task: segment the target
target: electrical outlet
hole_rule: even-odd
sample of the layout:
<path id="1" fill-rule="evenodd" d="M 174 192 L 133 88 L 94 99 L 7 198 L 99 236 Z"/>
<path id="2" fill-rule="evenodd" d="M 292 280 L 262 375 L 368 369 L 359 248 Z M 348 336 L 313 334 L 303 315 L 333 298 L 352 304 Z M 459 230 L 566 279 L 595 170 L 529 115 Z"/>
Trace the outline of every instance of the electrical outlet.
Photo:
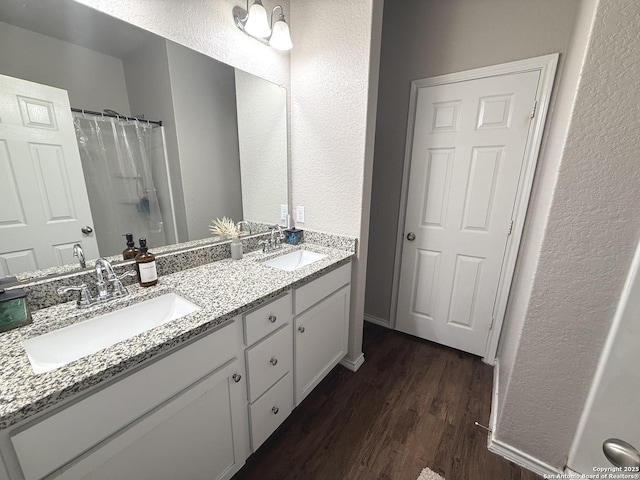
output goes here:
<path id="1" fill-rule="evenodd" d="M 288 205 L 284 204 L 281 204 L 280 207 L 280 219 L 282 220 L 286 220 L 286 217 L 288 213 Z"/>
<path id="2" fill-rule="evenodd" d="M 296 222 L 300 223 L 304 223 L 305 221 L 305 210 L 304 206 L 297 206 L 296 209 Z"/>

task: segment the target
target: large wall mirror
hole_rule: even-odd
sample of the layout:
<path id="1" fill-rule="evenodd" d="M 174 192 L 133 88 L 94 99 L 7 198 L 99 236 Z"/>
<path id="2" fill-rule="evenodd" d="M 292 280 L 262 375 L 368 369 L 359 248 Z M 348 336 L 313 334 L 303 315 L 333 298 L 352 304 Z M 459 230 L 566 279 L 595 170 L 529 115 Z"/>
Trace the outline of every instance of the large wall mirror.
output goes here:
<path id="1" fill-rule="evenodd" d="M 73 245 L 81 244 L 88 259 L 116 255 L 126 247 L 123 234 L 131 232 L 135 238 L 146 237 L 153 248 L 204 239 L 215 241 L 208 228 L 213 219 L 224 216 L 265 225 L 280 222 L 281 205 L 288 205 L 286 89 L 70 0 L 7 0 L 0 3 L 0 200 L 0 277 L 78 262 L 73 256 Z"/>

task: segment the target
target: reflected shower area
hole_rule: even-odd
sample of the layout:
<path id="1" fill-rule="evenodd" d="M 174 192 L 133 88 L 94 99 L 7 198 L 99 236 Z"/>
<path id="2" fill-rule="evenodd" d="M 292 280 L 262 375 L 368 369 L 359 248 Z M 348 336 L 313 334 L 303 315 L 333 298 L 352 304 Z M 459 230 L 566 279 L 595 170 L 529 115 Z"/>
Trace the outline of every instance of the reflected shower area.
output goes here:
<path id="1" fill-rule="evenodd" d="M 123 233 L 132 233 L 135 239 L 146 238 L 149 245 L 162 246 L 167 244 L 164 223 L 152 171 L 152 165 L 166 169 L 166 153 L 164 146 L 162 126 L 156 123 L 109 116 L 97 115 L 84 112 L 73 112 L 73 121 L 90 205 L 100 253 L 104 256 L 118 255 L 124 248 Z"/>

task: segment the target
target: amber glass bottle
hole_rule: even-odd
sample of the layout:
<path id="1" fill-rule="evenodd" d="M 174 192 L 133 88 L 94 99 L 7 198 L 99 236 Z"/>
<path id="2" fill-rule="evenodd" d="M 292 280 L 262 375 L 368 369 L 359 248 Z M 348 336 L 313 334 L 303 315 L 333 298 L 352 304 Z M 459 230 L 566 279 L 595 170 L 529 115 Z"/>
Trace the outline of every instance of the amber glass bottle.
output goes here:
<path id="1" fill-rule="evenodd" d="M 130 233 L 125 234 L 127 243 L 127 248 L 122 252 L 124 260 L 133 259 L 139 254 L 139 249 L 135 247 L 135 243 L 133 239 L 133 235 L 134 234 Z"/>
<path id="2" fill-rule="evenodd" d="M 140 287 L 149 287 L 157 284 L 158 280 L 155 258 L 153 254 L 149 252 L 146 243 L 146 239 L 139 239 L 140 247 L 140 253 L 135 257 L 136 265 L 138 270 Z"/>

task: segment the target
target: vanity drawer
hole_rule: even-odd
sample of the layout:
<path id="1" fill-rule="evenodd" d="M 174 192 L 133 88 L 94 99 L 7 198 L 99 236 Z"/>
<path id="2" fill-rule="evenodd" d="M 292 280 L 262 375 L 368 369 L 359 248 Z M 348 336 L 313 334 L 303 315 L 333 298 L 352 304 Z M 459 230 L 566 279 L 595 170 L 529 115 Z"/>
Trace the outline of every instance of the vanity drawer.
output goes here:
<path id="1" fill-rule="evenodd" d="M 249 346 L 263 338 L 283 325 L 290 322 L 292 317 L 291 312 L 291 295 L 288 291 L 285 295 L 251 312 L 244 315 L 245 344 Z"/>
<path id="2" fill-rule="evenodd" d="M 336 291 L 343 286 L 351 282 L 351 262 L 326 274 L 299 288 L 295 289 L 294 294 L 294 315 L 299 314 Z"/>
<path id="3" fill-rule="evenodd" d="M 292 410 L 292 393 L 293 387 L 292 378 L 292 374 L 288 373 L 285 377 L 280 380 L 257 401 L 249 406 L 250 416 L 252 447 L 252 451 L 256 451 L 260 446 L 277 428 L 289 415 Z"/>
<path id="4" fill-rule="evenodd" d="M 236 356 L 240 338 L 240 326 L 237 320 L 181 348 L 153 363 L 68 406 L 62 408 L 42 420 L 37 420 L 11 435 L 11 441 L 14 447 L 26 480 L 41 478 L 106 438 L 126 425 L 139 418 L 166 400 Z"/>
<path id="5" fill-rule="evenodd" d="M 280 330 L 259 343 L 250 348 L 246 352 L 248 383 L 248 389 L 249 401 L 252 402 L 258 398 L 279 379 L 292 370 L 292 345 L 293 343 L 291 325 L 289 324 L 284 327 Z"/>

